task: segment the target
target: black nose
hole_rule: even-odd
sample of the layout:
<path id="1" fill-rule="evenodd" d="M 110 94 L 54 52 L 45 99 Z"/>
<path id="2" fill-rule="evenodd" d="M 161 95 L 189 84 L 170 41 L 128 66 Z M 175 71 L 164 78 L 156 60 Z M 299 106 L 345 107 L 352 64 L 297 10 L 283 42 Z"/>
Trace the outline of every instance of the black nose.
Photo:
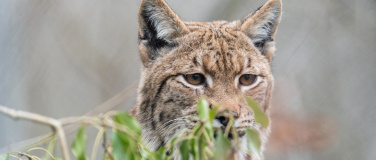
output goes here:
<path id="1" fill-rule="evenodd" d="M 223 116 L 216 117 L 216 118 L 222 125 L 227 126 L 227 125 L 229 121 L 229 117 L 227 116 L 221 115 Z"/>
<path id="2" fill-rule="evenodd" d="M 231 116 L 235 119 L 238 118 L 239 114 L 236 112 L 232 111 L 232 112 L 227 111 L 223 111 L 216 114 L 216 119 L 225 127 L 227 126 L 230 120 L 230 116 Z"/>

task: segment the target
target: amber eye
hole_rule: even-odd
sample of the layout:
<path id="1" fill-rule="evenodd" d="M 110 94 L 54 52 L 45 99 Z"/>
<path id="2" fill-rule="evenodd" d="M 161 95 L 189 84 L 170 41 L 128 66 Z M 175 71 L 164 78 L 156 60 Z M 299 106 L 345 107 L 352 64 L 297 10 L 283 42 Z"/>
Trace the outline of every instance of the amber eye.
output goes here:
<path id="1" fill-rule="evenodd" d="M 205 79 L 204 75 L 197 73 L 193 74 L 188 74 L 184 75 L 185 80 L 189 83 L 193 85 L 201 85 L 205 83 Z"/>
<path id="2" fill-rule="evenodd" d="M 247 85 L 252 85 L 254 82 L 255 84 L 255 82 L 257 78 L 257 76 L 252 74 L 246 74 L 242 75 L 239 79 L 239 83 L 242 85 L 249 86 Z"/>

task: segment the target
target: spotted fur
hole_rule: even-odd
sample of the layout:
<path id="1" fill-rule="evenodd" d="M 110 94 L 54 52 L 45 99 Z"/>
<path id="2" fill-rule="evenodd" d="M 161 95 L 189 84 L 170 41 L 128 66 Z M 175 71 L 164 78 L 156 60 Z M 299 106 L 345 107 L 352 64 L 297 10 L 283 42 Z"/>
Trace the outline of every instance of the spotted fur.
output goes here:
<path id="1" fill-rule="evenodd" d="M 254 123 L 253 111 L 247 106 L 244 96 L 249 96 L 259 103 L 265 113 L 269 115 L 271 95 L 273 88 L 273 78 L 270 68 L 270 64 L 274 51 L 274 38 L 281 15 L 281 0 L 270 0 L 258 10 L 241 20 L 230 22 L 223 21 L 205 22 L 183 22 L 169 7 L 163 0 L 143 0 L 139 12 L 139 40 L 138 45 L 143 65 L 142 69 L 137 101 L 131 112 L 141 124 L 144 139 L 150 149 L 155 150 L 164 145 L 175 135 L 188 128 L 192 128 L 196 122 L 190 117 L 197 117 L 196 104 L 200 97 L 206 97 L 212 105 L 220 104 L 219 112 L 226 110 L 232 111 L 236 119 L 235 126 L 239 133 L 244 132 L 245 128 L 253 127 L 260 131 L 263 147 L 266 142 L 270 127 L 264 128 Z M 205 85 L 192 85 L 185 80 L 184 75 L 197 73 L 204 74 L 206 81 Z M 239 77 L 244 74 L 258 75 L 258 82 L 253 86 L 243 86 L 239 84 Z M 251 157 L 240 150 L 235 155 L 235 159 L 257 159 Z M 245 137 L 241 136 L 242 145 L 246 145 Z M 221 128 L 221 124 L 216 121 L 214 125 Z"/>

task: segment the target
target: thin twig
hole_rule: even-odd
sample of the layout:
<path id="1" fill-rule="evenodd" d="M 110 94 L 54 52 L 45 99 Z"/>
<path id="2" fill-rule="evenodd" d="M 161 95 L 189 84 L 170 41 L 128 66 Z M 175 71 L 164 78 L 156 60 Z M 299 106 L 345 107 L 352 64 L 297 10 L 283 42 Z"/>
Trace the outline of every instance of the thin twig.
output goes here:
<path id="1" fill-rule="evenodd" d="M 55 129 L 60 140 L 61 147 L 63 155 L 65 160 L 70 160 L 69 151 L 69 150 L 66 138 L 62 125 L 59 120 L 33 113 L 17 110 L 13 109 L 0 105 L 0 112 L 14 119 L 22 119 L 32 121 L 38 123 L 45 124 L 51 126 Z"/>
<path id="2" fill-rule="evenodd" d="M 137 83 L 132 83 L 132 84 L 114 96 L 110 99 L 98 106 L 94 109 L 85 114 L 85 116 L 91 116 L 108 111 L 118 106 L 127 98 L 134 93 L 137 87 Z M 74 120 L 79 122 L 79 119 L 75 119 L 71 118 L 73 119 L 62 119 L 62 124 L 63 126 L 68 125 L 70 125 L 63 128 L 65 128 L 65 134 L 69 134 L 76 130 L 80 125 L 80 123 L 74 123 Z M 27 144 L 24 146 L 28 146 L 33 145 L 37 142 L 38 144 L 42 139 L 42 141 L 46 141 L 52 137 L 50 133 L 39 137 L 44 137 L 42 138 L 33 138 L 31 139 L 36 139 L 38 140 L 33 140 L 29 139 L 21 142 L 18 143 L 20 144 Z M 34 142 L 29 142 L 29 141 L 33 141 Z M 27 147 L 22 147 L 25 148 Z"/>
<path id="3" fill-rule="evenodd" d="M 105 128 L 102 128 L 98 133 L 94 143 L 92 151 L 91 160 L 95 160 L 96 158 L 97 153 L 100 141 L 102 137 L 105 132 Z"/>
<path id="4" fill-rule="evenodd" d="M 106 159 L 109 159 L 114 160 L 113 155 L 112 157 L 111 151 L 108 150 L 109 146 L 107 146 L 107 134 L 106 129 L 105 129 L 103 135 L 102 147 L 104 148 L 105 152 Z M 104 120 L 103 118 L 102 120 L 102 126 L 103 128 L 107 128 L 106 127 L 103 122 Z"/>
<path id="5" fill-rule="evenodd" d="M 63 156 L 64 156 L 66 160 L 70 160 L 68 149 L 64 148 L 68 148 L 65 133 L 68 134 L 72 132 L 78 128 L 80 124 L 79 122 L 80 120 L 79 118 L 75 119 L 74 118 L 70 119 L 62 119 L 62 122 L 59 122 L 58 120 L 43 116 L 36 114 L 10 109 L 6 107 L 0 105 L 0 112 L 1 112 L 15 119 L 25 119 L 49 125 L 55 128 L 59 137 L 61 144 L 63 152 Z M 134 93 L 137 87 L 137 83 L 133 83 L 119 93 L 114 96 L 110 99 L 98 106 L 94 109 L 85 114 L 85 116 L 91 116 L 99 114 L 112 109 L 120 105 L 127 98 L 133 93 Z M 38 115 L 37 117 L 29 116 L 25 116 L 17 114 L 19 113 L 28 113 L 25 115 Z M 49 139 L 50 133 L 40 137 L 48 137 L 43 139 L 43 141 Z M 65 127 L 65 132 L 64 134 L 63 126 L 68 125 L 70 126 Z M 28 144 L 34 144 L 33 142 Z M 28 146 L 30 145 L 25 145 Z"/>
<path id="6" fill-rule="evenodd" d="M 84 116 L 95 116 L 99 114 L 113 109 L 120 105 L 122 103 L 130 96 L 134 93 L 135 93 L 137 87 L 137 83 L 134 83 L 132 84 L 108 100 L 96 107 L 92 110 L 86 113 Z M 66 133 L 70 133 L 78 129 L 81 124 L 79 123 L 72 123 L 68 125 L 68 123 L 63 124 L 68 126 L 65 127 L 65 129 Z"/>
<path id="7" fill-rule="evenodd" d="M 4 150 L 13 151 L 14 149 L 11 148 L 16 148 L 15 150 L 24 150 L 29 148 L 33 148 L 34 147 L 39 146 L 46 143 L 48 140 L 54 137 L 55 133 L 51 132 L 51 133 L 41 136 L 36 137 L 26 140 L 19 142 L 14 143 L 13 142 L 12 147 L 8 146 L 8 149 L 2 148 L 4 149 L 0 149 L 0 150 Z M 26 145 L 24 144 L 28 144 L 29 145 Z"/>
<path id="8" fill-rule="evenodd" d="M 55 158 L 49 151 L 45 149 L 40 147 L 35 147 L 37 148 L 33 148 L 26 151 L 27 154 L 29 154 L 29 152 L 36 150 L 40 150 L 45 151 L 52 159 L 56 159 Z"/>
<path id="9" fill-rule="evenodd" d="M 132 83 L 131 85 L 124 89 L 122 91 L 111 98 L 98 106 L 94 109 L 86 113 L 85 116 L 92 116 L 96 115 L 100 113 L 105 113 L 103 112 L 109 111 L 117 107 L 125 101 L 125 99 L 132 95 L 136 91 L 138 83 L 134 82 L 136 83 Z"/>

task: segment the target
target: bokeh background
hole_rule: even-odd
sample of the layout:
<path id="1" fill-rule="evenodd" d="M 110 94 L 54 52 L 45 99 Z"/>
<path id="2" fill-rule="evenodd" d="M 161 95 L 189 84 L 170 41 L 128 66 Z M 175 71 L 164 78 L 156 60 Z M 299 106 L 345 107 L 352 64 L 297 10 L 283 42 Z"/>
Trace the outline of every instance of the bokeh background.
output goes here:
<path id="1" fill-rule="evenodd" d="M 266 160 L 317 160 L 337 160 L 357 159 L 374 160 L 376 156 L 376 38 L 376 0 L 283 0 L 283 18 L 276 37 L 277 50 L 272 66 L 276 81 L 276 87 L 273 102 L 273 132 L 266 153 Z M 137 49 L 137 11 L 141 0 L 66 0 L 62 1 L 36 0 L 1 0 L 0 5 L 0 104 L 8 107 L 37 113 L 57 118 L 83 115 L 129 86 L 137 84 L 141 64 Z M 267 0 L 212 0 L 208 1 L 196 0 L 166 0 L 184 21 L 237 20 L 247 15 L 263 4 Z M 0 153 L 5 153 L 23 145 L 25 140 L 51 132 L 49 127 L 24 121 L 17 121 L 0 114 Z M 128 111 L 135 101 L 135 91 L 115 110 Z"/>

